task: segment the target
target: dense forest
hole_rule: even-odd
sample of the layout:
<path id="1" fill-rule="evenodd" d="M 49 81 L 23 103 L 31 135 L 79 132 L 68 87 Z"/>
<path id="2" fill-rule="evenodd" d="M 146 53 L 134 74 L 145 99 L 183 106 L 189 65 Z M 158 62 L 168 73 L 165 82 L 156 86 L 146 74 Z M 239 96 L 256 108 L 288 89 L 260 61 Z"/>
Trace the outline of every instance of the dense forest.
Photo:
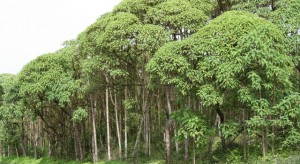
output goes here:
<path id="1" fill-rule="evenodd" d="M 253 157 L 273 161 L 288 153 L 297 153 L 300 149 L 300 0 L 124 0 L 110 12 L 101 16 L 75 39 L 64 42 L 64 47 L 56 52 L 42 55 L 29 63 L 16 75 L 8 74 L 0 74 L 0 155 L 5 157 L 14 156 L 28 156 L 39 158 L 44 156 L 65 159 L 96 162 L 100 160 L 120 160 L 140 163 L 142 159 L 165 159 L 165 163 L 179 163 L 179 161 L 190 163 L 236 163 L 250 161 Z"/>

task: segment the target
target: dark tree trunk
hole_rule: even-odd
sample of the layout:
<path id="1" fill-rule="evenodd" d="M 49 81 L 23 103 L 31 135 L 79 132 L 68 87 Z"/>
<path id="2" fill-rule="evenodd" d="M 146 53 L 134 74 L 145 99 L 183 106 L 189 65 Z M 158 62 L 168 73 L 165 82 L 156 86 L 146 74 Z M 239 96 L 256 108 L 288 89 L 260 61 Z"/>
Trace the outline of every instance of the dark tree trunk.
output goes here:
<path id="1" fill-rule="evenodd" d="M 220 107 L 220 105 L 217 105 L 216 110 L 217 113 L 220 119 L 220 126 L 223 125 L 224 121 L 225 121 L 224 114 L 221 110 Z M 222 149 L 225 150 L 226 148 L 226 142 L 222 131 L 220 127 L 220 134 Z"/>

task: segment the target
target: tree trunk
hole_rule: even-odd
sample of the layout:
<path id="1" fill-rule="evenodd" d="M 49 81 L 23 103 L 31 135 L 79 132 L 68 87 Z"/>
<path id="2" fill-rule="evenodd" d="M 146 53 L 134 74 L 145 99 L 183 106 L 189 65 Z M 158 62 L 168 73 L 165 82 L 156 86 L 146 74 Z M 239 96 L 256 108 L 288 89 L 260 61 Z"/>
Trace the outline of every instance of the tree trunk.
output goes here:
<path id="1" fill-rule="evenodd" d="M 159 128 L 161 125 L 161 115 L 160 117 L 161 113 L 161 101 L 160 92 L 158 89 L 157 97 L 157 101 L 158 115 L 158 122 Z"/>
<path id="2" fill-rule="evenodd" d="M 170 129 L 169 131 L 170 127 L 170 120 L 168 119 L 166 120 L 165 135 L 165 157 L 166 163 L 170 163 Z"/>
<path id="3" fill-rule="evenodd" d="M 189 141 L 187 138 L 184 143 L 185 147 L 185 156 L 184 157 L 185 161 L 188 161 L 188 157 L 189 151 L 188 152 L 189 148 Z"/>
<path id="4" fill-rule="evenodd" d="M 166 119 L 165 136 L 165 151 L 166 151 L 165 153 L 166 163 L 170 163 L 170 127 L 171 123 L 170 116 L 172 112 L 171 102 L 170 97 L 171 94 L 169 89 L 167 88 L 166 94 L 167 102 L 167 106 Z"/>
<path id="5" fill-rule="evenodd" d="M 3 145 L 1 140 L 0 142 L 0 156 L 4 157 L 3 150 Z"/>
<path id="6" fill-rule="evenodd" d="M 176 154 L 180 153 L 179 152 L 179 143 L 177 139 L 176 140 L 177 134 L 177 125 L 175 122 L 173 123 L 174 129 L 175 142 L 175 146 Z"/>
<path id="7" fill-rule="evenodd" d="M 74 142 L 75 154 L 76 160 L 83 160 L 83 154 L 81 144 L 81 140 L 79 132 L 80 130 L 80 126 L 78 126 L 78 124 L 74 122 L 73 124 L 74 128 Z"/>
<path id="8" fill-rule="evenodd" d="M 135 154 L 138 143 L 139 143 L 142 130 L 142 128 L 144 120 L 144 116 L 143 116 L 140 122 L 139 129 L 137 135 L 137 139 L 136 139 L 132 154 L 132 157 L 135 157 Z"/>
<path id="9" fill-rule="evenodd" d="M 17 158 L 18 156 L 19 158 L 18 148 L 16 144 L 14 145 L 15 149 Z"/>
<path id="10" fill-rule="evenodd" d="M 25 120 L 23 118 L 22 120 L 22 128 L 21 143 L 22 155 L 25 156 L 26 156 L 26 151 L 25 146 L 26 142 L 25 137 L 25 129 L 24 124 Z"/>
<path id="11" fill-rule="evenodd" d="M 221 110 L 219 105 L 217 105 L 216 110 L 217 113 L 220 119 L 220 124 L 219 124 L 220 126 L 223 125 L 224 121 L 225 117 L 224 119 L 224 114 Z M 219 127 L 219 131 L 221 140 L 222 149 L 225 150 L 226 148 L 226 143 L 223 133 L 221 129 L 221 127 Z"/>
<path id="12" fill-rule="evenodd" d="M 265 127 L 263 127 L 262 130 L 262 151 L 263 157 L 266 157 L 267 155 L 267 150 L 268 152 L 267 148 L 268 150 L 267 143 L 268 145 L 267 141 L 268 143 L 267 138 L 267 132 Z"/>
<path id="13" fill-rule="evenodd" d="M 247 134 L 248 136 L 246 127 L 244 124 L 243 131 L 243 156 L 245 161 L 247 158 L 247 153 L 248 142 L 248 138 Z M 243 109 L 243 121 L 241 122 L 245 122 L 245 109 Z"/>
<path id="14" fill-rule="evenodd" d="M 109 89 L 107 85 L 105 90 L 106 100 L 106 117 L 107 133 L 107 151 L 108 159 L 110 162 L 111 158 L 111 154 L 110 139 L 110 128 L 109 113 Z M 107 76 L 107 75 L 105 76 L 107 84 L 109 84 L 109 80 Z"/>
<path id="15" fill-rule="evenodd" d="M 119 107 L 117 101 L 117 97 L 115 93 L 115 103 L 114 101 L 115 105 L 115 117 L 116 123 L 115 121 L 116 125 L 117 137 L 118 142 L 119 158 L 120 160 L 122 157 L 122 147 L 121 138 L 121 134 L 119 124 L 118 109 Z"/>
<path id="16" fill-rule="evenodd" d="M 127 117 L 128 113 L 127 109 L 125 109 L 124 116 L 124 127 L 125 125 L 124 130 L 124 139 L 125 153 L 125 157 L 127 160 L 128 152 L 128 144 L 127 133 L 128 129 L 127 122 Z M 126 85 L 125 90 L 125 100 L 128 100 L 128 89 Z"/>
<path id="17" fill-rule="evenodd" d="M 39 127 L 34 126 L 34 130 L 35 128 L 34 133 L 34 156 L 37 160 L 38 156 L 38 151 L 37 153 L 38 145 L 38 132 L 37 128 Z"/>
<path id="18" fill-rule="evenodd" d="M 92 113 L 92 149 L 93 159 L 93 163 L 98 162 L 98 150 L 97 143 L 96 128 L 96 121 L 95 119 L 97 102 L 95 97 L 94 100 L 91 96 Z"/>
<path id="19" fill-rule="evenodd" d="M 144 153 L 149 156 L 149 110 L 146 108 L 148 108 L 147 103 L 148 96 L 148 92 L 144 86 L 142 87 L 143 89 L 143 95 L 142 97 L 143 101 L 142 110 L 145 116 L 144 117 Z"/>
<path id="20" fill-rule="evenodd" d="M 73 122 L 73 126 L 74 132 L 73 131 L 74 143 L 74 150 L 75 148 L 74 153 L 75 153 L 74 156 L 75 154 L 75 159 L 78 160 L 79 160 L 79 152 L 78 148 L 79 150 L 78 145 L 78 138 L 76 133 L 78 130 L 75 124 L 77 123 Z"/>
<path id="21" fill-rule="evenodd" d="M 195 142 L 195 138 L 193 138 L 193 164 L 196 164 L 196 151 L 195 148 L 196 150 Z"/>

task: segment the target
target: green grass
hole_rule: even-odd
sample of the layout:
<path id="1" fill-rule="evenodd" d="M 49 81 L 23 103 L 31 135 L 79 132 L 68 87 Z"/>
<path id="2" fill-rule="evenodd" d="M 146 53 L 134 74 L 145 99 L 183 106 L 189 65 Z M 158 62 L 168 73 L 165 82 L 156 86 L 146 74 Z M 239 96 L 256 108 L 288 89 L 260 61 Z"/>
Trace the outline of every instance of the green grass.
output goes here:
<path id="1" fill-rule="evenodd" d="M 0 163 L 3 164 L 43 164 L 47 163 L 54 164 L 79 164 L 82 162 L 74 161 L 67 161 L 63 160 L 55 159 L 44 157 L 39 159 L 35 159 L 30 157 L 18 157 L 20 158 L 15 157 L 11 157 L 5 158 L 1 157 L 0 159 Z"/>
<path id="2" fill-rule="evenodd" d="M 6 158 L 4 157 L 0 157 L 0 164 L 91 164 L 91 162 L 85 162 L 73 161 L 69 161 L 58 159 L 51 158 L 45 157 L 39 159 L 35 159 L 30 157 L 10 157 Z M 100 161 L 95 164 L 128 164 L 127 162 L 117 161 Z M 155 164 L 154 162 L 153 164 Z"/>
<path id="3" fill-rule="evenodd" d="M 31 157 L 0 157 L 0 164 L 93 164 L 90 162 L 74 161 L 70 161 L 58 159 L 51 158 L 45 157 L 39 159 L 35 159 Z M 140 163 L 142 162 L 138 162 L 114 161 L 100 161 L 95 164 L 123 164 L 136 163 Z M 148 161 L 144 161 L 141 163 L 150 164 L 165 164 L 164 160 L 152 160 Z"/>
<path id="4" fill-rule="evenodd" d="M 300 155 L 298 154 L 289 154 L 285 157 L 279 155 L 271 156 L 267 156 L 267 157 L 263 159 L 262 157 L 255 157 L 247 161 L 237 160 L 230 161 L 230 162 L 225 159 L 223 159 L 223 161 L 214 162 L 208 161 L 196 161 L 196 163 L 230 163 L 234 164 L 243 163 L 253 164 L 262 163 L 270 164 L 277 163 L 283 163 L 296 164 L 300 163 Z M 64 160 L 45 157 L 39 159 L 35 159 L 30 157 L 0 157 L 0 164 L 92 164 L 91 162 L 71 161 Z M 151 159 L 147 158 L 149 159 L 139 159 L 128 162 L 124 161 L 100 161 L 95 164 L 132 164 L 130 163 L 136 164 L 134 163 L 141 164 L 139 163 L 148 164 L 165 164 L 165 161 L 161 159 Z M 176 164 L 182 164 L 191 163 L 191 161 L 185 162 L 187 161 L 176 161 Z M 175 162 L 173 160 L 171 163 Z"/>

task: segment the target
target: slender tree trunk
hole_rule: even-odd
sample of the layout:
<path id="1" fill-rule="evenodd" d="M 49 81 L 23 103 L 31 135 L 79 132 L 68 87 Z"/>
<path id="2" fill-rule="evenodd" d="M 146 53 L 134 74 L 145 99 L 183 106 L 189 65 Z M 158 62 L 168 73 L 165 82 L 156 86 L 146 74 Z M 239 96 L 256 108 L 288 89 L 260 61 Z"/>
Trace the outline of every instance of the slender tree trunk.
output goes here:
<path id="1" fill-rule="evenodd" d="M 134 147 L 132 153 L 132 157 L 135 157 L 135 153 L 137 148 L 137 146 L 140 140 L 140 135 L 141 137 L 143 122 L 144 122 L 144 118 L 143 116 L 140 122 L 139 129 L 137 135 L 137 139 L 136 139 Z"/>
<path id="2" fill-rule="evenodd" d="M 34 129 L 35 129 L 34 132 L 34 156 L 37 160 L 38 157 L 38 153 L 37 151 L 38 145 L 38 129 L 36 128 L 39 128 L 35 126 Z"/>
<path id="3" fill-rule="evenodd" d="M 225 117 L 224 119 L 224 114 L 221 110 L 219 105 L 217 105 L 216 110 L 217 113 L 220 119 L 220 124 L 219 124 L 220 126 L 223 125 L 224 121 Z M 220 127 L 219 126 L 219 131 L 221 140 L 221 144 L 224 151 L 226 148 L 226 142 L 222 131 Z"/>
<path id="4" fill-rule="evenodd" d="M 210 139 L 208 149 L 208 153 L 206 153 L 210 156 L 212 152 L 212 147 L 215 141 L 215 136 L 214 135 L 210 137 Z M 214 126 L 217 128 L 218 127 L 219 117 L 220 116 L 216 115 L 215 118 Z"/>
<path id="5" fill-rule="evenodd" d="M 107 153 L 108 159 L 110 162 L 111 158 L 111 154 L 110 139 L 110 128 L 109 113 L 109 90 L 108 85 L 105 90 L 106 104 L 106 116 L 107 132 Z M 109 84 L 109 80 L 107 76 L 107 75 L 105 76 L 107 84 Z"/>
<path id="6" fill-rule="evenodd" d="M 169 131 L 170 127 L 170 120 L 168 119 L 166 120 L 165 135 L 165 157 L 166 163 L 170 163 L 170 129 Z"/>
<path id="7" fill-rule="evenodd" d="M 17 145 L 15 143 L 14 148 L 15 146 L 16 156 L 19 157 L 19 154 Z"/>
<path id="8" fill-rule="evenodd" d="M 158 115 L 158 122 L 159 128 L 161 125 L 161 115 L 160 117 L 161 113 L 161 101 L 160 92 L 158 89 L 157 101 Z"/>
<path id="9" fill-rule="evenodd" d="M 167 108 L 166 119 L 165 136 L 165 151 L 166 163 L 170 163 L 170 127 L 171 123 L 170 116 L 172 112 L 171 102 L 170 98 L 170 94 L 171 94 L 169 89 L 168 87 L 166 92 L 167 104 Z"/>
<path id="10" fill-rule="evenodd" d="M 96 121 L 95 117 L 96 113 L 96 109 L 97 103 L 96 98 L 93 99 L 91 95 L 92 114 L 92 150 L 93 158 L 93 162 L 98 162 L 98 150 L 97 143 L 96 128 Z"/>
<path id="11" fill-rule="evenodd" d="M 78 148 L 79 150 L 78 145 L 78 140 L 77 133 L 76 133 L 78 130 L 75 124 L 77 123 L 73 122 L 73 126 L 74 132 L 73 131 L 74 143 L 75 155 L 75 159 L 78 160 L 79 160 L 79 151 Z"/>
<path id="12" fill-rule="evenodd" d="M 82 137 L 83 138 L 82 141 L 82 150 L 83 160 L 86 155 L 85 151 L 86 153 L 86 145 L 85 147 L 86 143 L 86 133 L 87 135 L 86 129 L 86 125 L 84 122 L 81 126 L 80 131 L 81 129 L 80 134 L 82 134 L 81 138 Z"/>
<path id="13" fill-rule="evenodd" d="M 268 143 L 267 138 L 267 132 L 265 127 L 263 127 L 262 130 L 262 149 L 263 147 L 262 151 L 263 150 L 262 154 L 263 152 L 263 157 L 266 157 L 267 155 L 268 148 L 267 145 L 267 141 Z"/>
<path id="14" fill-rule="evenodd" d="M 142 131 L 143 125 L 146 115 L 147 111 L 148 113 L 149 108 L 147 106 L 147 98 L 144 103 L 143 101 L 143 107 L 142 105 L 143 110 L 142 108 L 143 113 L 142 118 L 140 122 L 139 129 L 137 135 L 137 137 L 134 147 L 132 154 L 133 158 L 134 157 L 136 150 L 136 148 L 139 142 L 140 142 L 140 138 Z"/>
<path id="15" fill-rule="evenodd" d="M 26 142 L 25 137 L 25 129 L 24 124 L 25 120 L 23 118 L 22 120 L 22 128 L 21 143 L 22 155 L 25 156 L 26 156 L 26 151 L 25 146 Z"/>
<path id="16" fill-rule="evenodd" d="M 175 142 L 175 146 L 176 154 L 180 153 L 179 152 L 179 143 L 177 139 L 176 140 L 177 134 L 177 125 L 175 122 L 173 123 L 174 129 Z"/>
<path id="17" fill-rule="evenodd" d="M 115 113 L 116 127 L 117 135 L 118 145 L 119 155 L 119 159 L 123 158 L 122 157 L 122 147 L 121 138 L 121 134 L 119 124 L 118 109 L 119 107 L 117 101 L 117 97 L 115 93 Z"/>
<path id="18" fill-rule="evenodd" d="M 125 109 L 124 116 L 124 139 L 125 153 L 125 157 L 127 160 L 128 152 L 128 145 L 127 141 L 128 143 L 127 134 L 128 129 L 127 122 L 127 117 L 128 113 L 127 109 Z M 128 100 L 128 89 L 126 85 L 125 90 L 125 100 Z"/>
<path id="19" fill-rule="evenodd" d="M 245 161 L 247 158 L 247 153 L 248 142 L 248 138 L 247 134 L 248 136 L 246 127 L 244 124 L 243 131 L 243 156 Z M 245 109 L 243 109 L 243 121 L 241 122 L 245 122 Z"/>
<path id="20" fill-rule="evenodd" d="M 78 142 L 79 154 L 79 159 L 82 161 L 84 158 L 83 150 L 81 140 L 82 142 L 81 136 L 82 138 L 81 133 L 81 128 L 82 130 L 81 126 L 79 126 L 77 125 L 78 128 L 77 133 Z"/>
<path id="21" fill-rule="evenodd" d="M 48 143 L 48 157 L 51 157 L 52 153 L 52 140 L 50 139 Z"/>
<path id="22" fill-rule="evenodd" d="M 196 164 L 196 151 L 195 148 L 196 150 L 195 142 L 195 138 L 193 138 L 193 164 Z"/>
<path id="23" fill-rule="evenodd" d="M 1 140 L 0 143 L 0 156 L 4 157 L 5 155 L 3 153 L 3 145 Z"/>
<path id="24" fill-rule="evenodd" d="M 7 150 L 7 157 L 10 157 L 10 145 L 8 143 Z"/>
<path id="25" fill-rule="evenodd" d="M 149 153 L 149 110 L 147 110 L 148 106 L 147 105 L 148 92 L 146 90 L 144 86 L 143 87 L 143 105 L 142 105 L 144 116 L 145 114 L 144 123 L 144 153 L 149 156 L 148 151 Z"/>
<path id="26" fill-rule="evenodd" d="M 185 161 L 188 161 L 189 149 L 189 141 L 187 138 L 184 143 L 185 147 L 185 156 L 184 157 Z"/>
<path id="27" fill-rule="evenodd" d="M 79 130 L 80 132 L 80 126 L 78 126 L 78 124 L 74 122 L 73 124 L 74 128 L 74 142 L 75 152 L 76 160 L 83 160 L 83 154 L 81 144 L 81 140 Z"/>

